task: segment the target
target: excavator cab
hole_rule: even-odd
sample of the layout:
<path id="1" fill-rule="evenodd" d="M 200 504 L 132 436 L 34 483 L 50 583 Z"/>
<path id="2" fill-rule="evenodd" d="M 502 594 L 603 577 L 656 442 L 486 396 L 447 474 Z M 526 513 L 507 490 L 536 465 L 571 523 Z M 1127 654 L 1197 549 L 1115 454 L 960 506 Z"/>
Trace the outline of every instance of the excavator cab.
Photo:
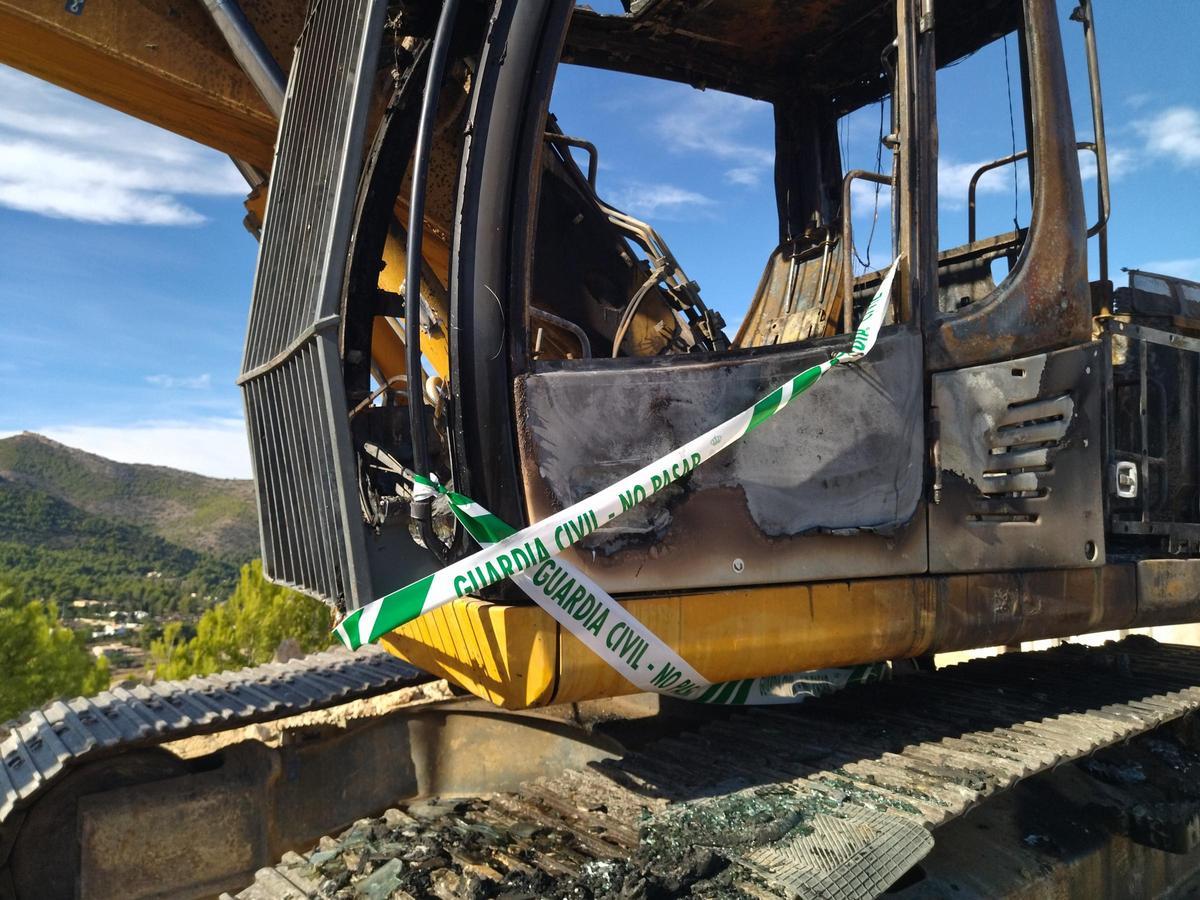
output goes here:
<path id="1" fill-rule="evenodd" d="M 627 513 L 596 527 L 565 555 L 713 682 L 1184 619 L 1195 612 L 1181 601 L 1196 529 L 1195 429 L 1148 421 L 1158 386 L 1195 384 L 1194 288 L 1142 274 L 1126 294 L 1166 304 L 1152 323 L 1108 281 L 1105 232 L 1110 202 L 1091 4 L 1061 11 L 1053 0 L 836 0 L 715 0 L 706 4 L 632 0 L 621 13 L 601 13 L 560 0 L 314 4 L 296 48 L 271 178 L 242 377 L 255 468 L 266 573 L 348 613 L 477 549 L 440 497 L 414 489 L 413 476 L 454 488 L 517 529 L 569 507 L 735 414 L 796 373 L 845 350 L 887 268 L 855 264 L 855 205 L 863 187 L 891 198 L 879 233 L 899 263 L 882 331 L 869 359 L 838 369 L 784 415 Z M 764 101 L 773 110 L 776 238 L 740 326 L 726 322 L 652 224 L 624 211 L 598 185 L 605 136 L 565 133 L 554 114 L 555 80 L 570 67 L 592 67 Z M 523 707 L 628 693 L 634 688 L 507 581 L 431 611 L 381 639 L 390 651 L 504 706 Z M 938 96 L 958 63 L 1002 46 L 1010 73 L 1011 145 L 969 170 L 965 242 L 939 230 L 939 200 L 962 185 L 939 156 Z M 989 236 L 977 236 L 976 189 L 989 170 L 1022 165 L 1029 221 Z M 1091 135 L 1076 133 L 1062 27 L 1081 28 L 1092 104 Z M 864 110 L 880 115 L 875 170 L 849 167 L 846 119 Z M 1082 173 L 1097 181 L 1091 223 Z"/>

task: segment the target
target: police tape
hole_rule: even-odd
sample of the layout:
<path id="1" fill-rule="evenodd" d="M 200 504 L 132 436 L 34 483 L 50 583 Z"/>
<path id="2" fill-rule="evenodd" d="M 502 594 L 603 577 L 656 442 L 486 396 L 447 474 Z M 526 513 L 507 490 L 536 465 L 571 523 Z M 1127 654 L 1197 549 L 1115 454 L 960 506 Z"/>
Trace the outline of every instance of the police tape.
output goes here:
<path id="1" fill-rule="evenodd" d="M 505 533 L 509 527 L 489 513 L 480 517 L 482 529 L 496 538 L 485 548 L 413 583 L 388 594 L 348 614 L 333 630 L 340 640 L 351 649 L 379 639 L 383 635 L 450 601 L 462 598 L 546 562 L 613 519 L 657 493 L 760 426 L 836 366 L 859 361 L 872 350 L 886 314 L 891 288 L 900 258 L 896 258 L 865 311 L 848 353 L 834 353 L 830 359 L 804 370 L 742 412 L 593 495 L 517 532 Z M 589 633 L 605 627 L 598 611 L 584 624 Z M 587 589 L 577 584 L 572 592 L 586 598 Z"/>
<path id="2" fill-rule="evenodd" d="M 835 691 L 848 685 L 883 679 L 888 669 L 882 664 L 818 670 L 713 683 L 705 678 L 590 577 L 566 559 L 548 558 L 529 571 L 513 574 L 512 579 L 538 606 L 639 690 L 704 703 L 724 705 L 760 705 L 797 702 Z M 475 541 L 485 548 L 517 531 L 474 501 L 419 475 L 409 474 L 420 495 L 441 494 L 446 497 L 454 514 Z"/>

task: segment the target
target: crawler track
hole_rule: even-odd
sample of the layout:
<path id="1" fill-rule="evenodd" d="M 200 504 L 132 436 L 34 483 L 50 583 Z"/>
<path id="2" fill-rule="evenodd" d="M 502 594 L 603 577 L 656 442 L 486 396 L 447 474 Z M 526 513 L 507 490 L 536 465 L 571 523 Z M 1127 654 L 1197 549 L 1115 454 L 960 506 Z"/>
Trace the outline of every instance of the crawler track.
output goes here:
<path id="1" fill-rule="evenodd" d="M 303 857 L 292 854 L 237 896 L 250 900 L 355 896 L 452 898 L 742 896 L 861 896 L 881 892 L 932 846 L 934 829 L 1027 777 L 1151 730 L 1200 708 L 1200 649 L 1161 645 L 1142 637 L 1099 648 L 1066 646 L 1047 651 L 977 660 L 929 674 L 855 688 L 792 710 L 751 710 L 588 769 L 549 775 L 516 793 L 417 803 L 357 825 Z"/>
<path id="2" fill-rule="evenodd" d="M 24 717 L 0 745 L 0 850 L 5 846 L 3 829 L 15 827 L 19 812 L 75 765 L 131 749 L 281 718 L 381 694 L 431 680 L 430 676 L 382 652 L 352 654 L 338 649 L 286 663 L 276 663 L 205 677 L 126 688 L 115 687 L 92 698 L 57 701 Z"/>

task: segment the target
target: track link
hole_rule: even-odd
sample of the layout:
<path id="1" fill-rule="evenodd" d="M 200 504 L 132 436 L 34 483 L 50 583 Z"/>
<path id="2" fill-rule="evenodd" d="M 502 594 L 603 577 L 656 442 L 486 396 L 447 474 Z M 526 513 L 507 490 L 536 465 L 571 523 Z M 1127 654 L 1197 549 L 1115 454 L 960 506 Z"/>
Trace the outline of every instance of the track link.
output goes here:
<path id="1" fill-rule="evenodd" d="M 1025 778 L 1156 728 L 1200 708 L 1200 649 L 1158 644 L 1144 637 L 1097 648 L 1068 645 L 1046 651 L 980 659 L 924 675 L 856 688 L 792 709 L 754 709 L 584 770 L 548 775 L 516 793 L 417 803 L 359 823 L 303 857 L 291 854 L 238 896 L 247 900 L 350 896 L 466 898 L 740 896 L 869 896 L 884 890 L 931 847 L 933 830 Z"/>
<path id="2" fill-rule="evenodd" d="M 293 660 L 180 681 L 112 688 L 92 698 L 56 701 L 21 718 L 0 746 L 0 849 L 7 845 L 2 831 L 15 825 L 20 813 L 69 769 L 81 763 L 136 748 L 287 717 L 393 691 L 432 680 L 430 676 L 383 652 L 352 653 L 334 650 Z"/>

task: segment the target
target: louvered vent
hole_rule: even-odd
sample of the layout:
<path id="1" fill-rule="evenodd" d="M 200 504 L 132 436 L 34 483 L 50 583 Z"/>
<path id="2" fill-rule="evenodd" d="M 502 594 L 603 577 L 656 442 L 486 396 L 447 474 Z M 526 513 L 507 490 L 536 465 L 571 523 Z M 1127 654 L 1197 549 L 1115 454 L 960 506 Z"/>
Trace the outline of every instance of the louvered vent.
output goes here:
<path id="1" fill-rule="evenodd" d="M 348 237 L 361 165 L 366 115 L 386 7 L 386 0 L 313 0 L 291 72 L 276 152 L 258 262 L 241 378 L 256 484 L 265 572 L 271 577 L 334 604 L 359 605 L 369 592 L 337 338 L 338 311 Z"/>

